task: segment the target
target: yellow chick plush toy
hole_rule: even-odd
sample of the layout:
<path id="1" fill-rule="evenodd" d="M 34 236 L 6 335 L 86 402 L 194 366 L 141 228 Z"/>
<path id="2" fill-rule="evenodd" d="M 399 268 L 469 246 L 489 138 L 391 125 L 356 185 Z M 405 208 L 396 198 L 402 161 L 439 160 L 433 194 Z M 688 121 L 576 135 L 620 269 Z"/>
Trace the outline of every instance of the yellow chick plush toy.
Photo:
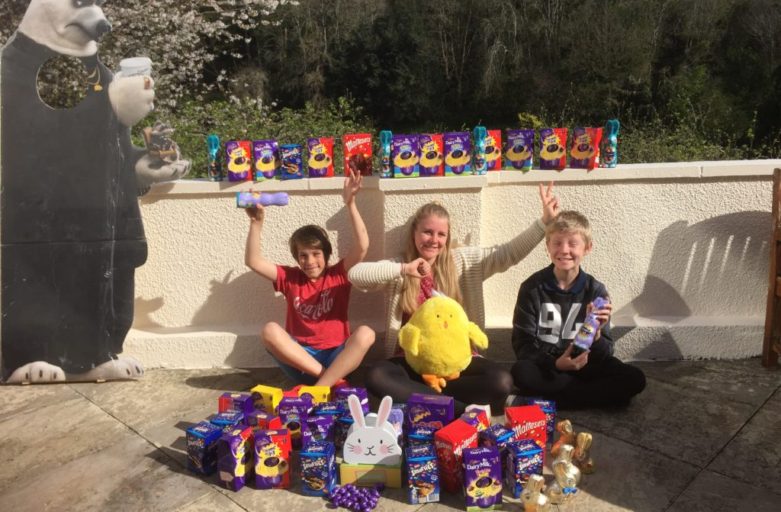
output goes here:
<path id="1" fill-rule="evenodd" d="M 401 329 L 399 335 L 400 346 L 404 349 L 406 361 L 422 378 L 425 383 L 440 393 L 447 381 L 456 379 L 472 360 L 472 345 L 480 349 L 485 349 L 488 345 L 488 338 L 475 323 L 469 321 L 465 312 L 458 302 L 445 296 L 435 296 L 425 301 L 413 314 L 410 319 Z"/>

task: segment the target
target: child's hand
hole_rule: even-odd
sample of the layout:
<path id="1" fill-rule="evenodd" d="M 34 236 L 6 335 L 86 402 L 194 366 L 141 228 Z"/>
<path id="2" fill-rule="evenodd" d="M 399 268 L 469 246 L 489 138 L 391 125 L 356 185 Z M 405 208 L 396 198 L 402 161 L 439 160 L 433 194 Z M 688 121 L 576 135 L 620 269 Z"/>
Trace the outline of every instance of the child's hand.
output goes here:
<path id="1" fill-rule="evenodd" d="M 431 266 L 425 259 L 421 258 L 417 258 L 417 259 L 407 263 L 402 264 L 403 266 L 402 272 L 405 275 L 412 277 L 422 278 L 431 273 Z"/>
<path id="2" fill-rule="evenodd" d="M 600 325 L 595 335 L 594 342 L 601 338 L 601 333 L 602 327 L 608 323 L 613 309 L 612 303 L 607 303 L 604 307 L 595 311 L 596 317 L 600 324 Z M 589 303 L 586 310 L 586 314 L 589 315 L 594 309 L 593 303 Z"/>
<path id="3" fill-rule="evenodd" d="M 263 223 L 265 214 L 265 210 L 263 206 L 259 205 L 255 207 L 246 208 L 245 210 L 248 216 L 251 220 L 253 222 Z"/>
<path id="4" fill-rule="evenodd" d="M 555 367 L 560 371 L 577 371 L 583 368 L 588 362 L 588 352 L 584 352 L 573 359 L 571 356 L 574 344 L 570 343 L 564 353 L 555 361 Z"/>
<path id="5" fill-rule="evenodd" d="M 559 200 L 553 193 L 553 181 L 550 181 L 546 189 L 541 182 L 539 185 L 539 192 L 542 204 L 543 212 L 541 220 L 546 226 L 560 213 Z"/>
<path id="6" fill-rule="evenodd" d="M 613 307 L 611 303 L 607 303 L 603 308 L 594 311 L 594 309 L 593 303 L 588 303 L 586 313 L 588 315 L 595 311 L 596 318 L 600 321 L 600 326 L 604 326 L 609 320 L 612 313 Z"/>
<path id="7" fill-rule="evenodd" d="M 361 187 L 362 183 L 362 175 L 355 173 L 351 168 L 348 173 L 350 174 L 345 176 L 343 188 L 343 199 L 345 204 L 348 205 L 352 203 Z"/>

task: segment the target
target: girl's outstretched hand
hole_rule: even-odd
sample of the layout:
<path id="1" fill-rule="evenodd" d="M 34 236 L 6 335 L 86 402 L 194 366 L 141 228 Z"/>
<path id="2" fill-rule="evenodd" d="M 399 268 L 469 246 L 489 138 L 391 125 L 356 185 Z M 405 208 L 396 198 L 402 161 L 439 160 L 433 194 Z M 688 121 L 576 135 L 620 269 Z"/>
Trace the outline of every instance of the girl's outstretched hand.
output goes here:
<path id="1" fill-rule="evenodd" d="M 542 183 L 539 184 L 539 192 L 542 204 L 543 213 L 541 220 L 546 225 L 550 223 L 560 212 L 559 200 L 553 193 L 553 188 L 554 182 L 550 181 L 546 189 Z"/>

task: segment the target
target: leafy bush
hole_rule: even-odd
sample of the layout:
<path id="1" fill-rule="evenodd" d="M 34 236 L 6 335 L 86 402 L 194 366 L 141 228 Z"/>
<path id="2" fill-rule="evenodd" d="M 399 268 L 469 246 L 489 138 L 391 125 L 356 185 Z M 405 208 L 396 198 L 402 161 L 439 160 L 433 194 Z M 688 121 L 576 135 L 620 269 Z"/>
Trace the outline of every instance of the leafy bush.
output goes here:
<path id="1" fill-rule="evenodd" d="M 177 111 L 176 115 L 166 119 L 156 119 L 168 122 L 175 130 L 174 138 L 179 145 L 183 156 L 194 163 L 189 177 L 206 177 L 206 136 L 211 133 L 217 134 L 223 144 L 227 140 L 251 140 L 273 138 L 282 144 L 289 143 L 306 144 L 307 137 L 332 137 L 336 138 L 334 159 L 336 172 L 341 172 L 342 151 L 339 139 L 342 134 L 366 132 L 374 133 L 374 128 L 361 109 L 349 98 L 340 98 L 321 107 L 308 102 L 302 109 L 278 108 L 274 105 L 265 105 L 258 100 L 233 98 L 233 100 L 218 100 L 205 103 L 194 101 L 185 102 Z M 141 143 L 138 134 L 140 127 L 136 130 L 136 143 Z M 146 120 L 150 123 L 157 117 L 153 114 Z"/>

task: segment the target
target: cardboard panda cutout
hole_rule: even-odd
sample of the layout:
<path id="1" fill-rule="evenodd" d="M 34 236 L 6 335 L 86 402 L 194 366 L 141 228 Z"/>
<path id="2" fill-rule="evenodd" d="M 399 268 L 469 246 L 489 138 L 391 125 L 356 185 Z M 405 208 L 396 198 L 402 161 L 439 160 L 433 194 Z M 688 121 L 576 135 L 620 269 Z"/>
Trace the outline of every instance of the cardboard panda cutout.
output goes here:
<path id="1" fill-rule="evenodd" d="M 154 89 L 150 76 L 115 77 L 97 57 L 97 40 L 112 28 L 101 10 L 102 0 L 32 0 L 15 34 L 6 42 L 0 61 L 0 231 L 2 364 L 2 379 L 7 383 L 71 380 L 109 380 L 141 377 L 143 366 L 133 358 L 117 358 L 133 319 L 134 271 L 147 260 L 147 248 L 137 196 L 154 182 L 178 178 L 189 170 L 189 161 L 175 159 L 164 161 L 130 143 L 130 128 L 153 109 Z M 92 80 L 83 102 L 70 109 L 52 109 L 38 97 L 37 75 L 44 62 L 60 54 L 80 58 Z"/>

